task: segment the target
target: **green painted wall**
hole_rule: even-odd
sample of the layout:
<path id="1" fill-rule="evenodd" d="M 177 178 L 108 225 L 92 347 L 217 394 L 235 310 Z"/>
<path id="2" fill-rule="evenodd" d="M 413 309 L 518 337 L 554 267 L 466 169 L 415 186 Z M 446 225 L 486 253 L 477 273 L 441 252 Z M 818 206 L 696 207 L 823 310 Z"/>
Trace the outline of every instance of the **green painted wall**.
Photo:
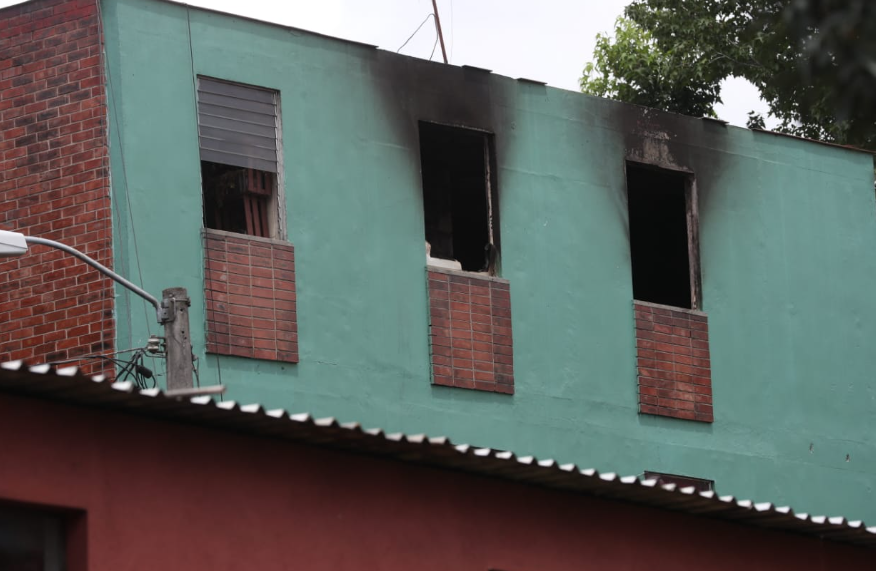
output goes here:
<path id="1" fill-rule="evenodd" d="M 864 154 L 637 108 L 471 70 L 425 62 L 342 41 L 158 1 L 103 0 L 112 107 L 110 112 L 117 268 L 155 292 L 170 286 L 187 287 L 192 296 L 193 339 L 204 384 L 225 383 L 229 398 L 401 431 L 427 434 L 628 474 L 650 470 L 715 479 L 720 493 L 790 504 L 800 510 L 876 520 L 876 353 L 871 346 L 876 338 L 876 210 L 871 157 Z M 202 219 L 193 73 L 278 89 L 281 94 L 288 238 L 296 246 L 301 363 L 292 365 L 205 355 L 202 252 L 199 235 Z M 511 281 L 515 349 L 514 397 L 430 386 L 421 193 L 416 124 L 418 118 L 463 124 L 496 132 L 503 275 Z M 630 274 L 623 166 L 626 157 L 660 161 L 695 171 L 699 189 L 704 307 L 710 318 L 715 414 L 713 425 L 638 415 Z M 119 290 L 119 347 L 138 346 L 157 328 L 151 312 Z"/>

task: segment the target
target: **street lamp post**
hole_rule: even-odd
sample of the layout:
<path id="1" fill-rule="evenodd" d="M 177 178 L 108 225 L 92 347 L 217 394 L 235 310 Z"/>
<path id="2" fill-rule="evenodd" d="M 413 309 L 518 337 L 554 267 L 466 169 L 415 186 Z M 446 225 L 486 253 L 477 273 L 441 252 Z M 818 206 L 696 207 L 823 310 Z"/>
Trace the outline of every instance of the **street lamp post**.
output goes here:
<path id="1" fill-rule="evenodd" d="M 158 323 L 164 326 L 167 351 L 167 390 L 172 391 L 193 388 L 193 361 L 188 312 L 190 301 L 185 288 L 171 288 L 163 290 L 161 301 L 138 286 L 81 252 L 65 244 L 44 238 L 32 237 L 16 232 L 0 230 L 0 258 L 26 255 L 29 245 L 42 245 L 61 250 L 81 260 L 147 301 L 155 308 Z"/>

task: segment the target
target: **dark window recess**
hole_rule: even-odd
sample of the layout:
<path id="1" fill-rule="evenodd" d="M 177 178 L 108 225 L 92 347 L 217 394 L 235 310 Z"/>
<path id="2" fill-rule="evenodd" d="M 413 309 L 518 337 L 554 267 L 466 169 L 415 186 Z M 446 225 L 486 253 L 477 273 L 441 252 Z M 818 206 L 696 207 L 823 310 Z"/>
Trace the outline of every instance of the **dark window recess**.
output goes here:
<path id="1" fill-rule="evenodd" d="M 274 186 L 274 177 L 273 173 L 203 161 L 201 162 L 204 203 L 205 226 L 208 228 L 263 237 L 270 237 L 270 229 L 268 221 L 268 213 Z"/>
<path id="2" fill-rule="evenodd" d="M 694 487 L 697 492 L 711 491 L 714 490 L 714 481 L 710 480 L 676 475 L 651 472 L 646 471 L 643 478 L 656 480 L 659 485 L 675 484 L 677 488 Z"/>
<path id="3" fill-rule="evenodd" d="M 684 308 L 693 308 L 689 239 L 688 232 L 688 175 L 627 163 L 627 182 L 633 292 L 636 300 Z"/>
<path id="4" fill-rule="evenodd" d="M 492 176 L 491 135 L 475 130 L 450 127 L 423 122 L 419 126 L 426 240 L 431 244 L 431 257 L 459 261 L 463 270 L 477 272 L 494 272 L 498 249 L 498 226 L 495 212 L 497 203 Z"/>
<path id="5" fill-rule="evenodd" d="M 204 206 L 204 224 L 208 228 L 263 237 L 279 237 L 276 194 L 279 159 L 277 92 L 270 90 L 199 77 L 198 82 L 198 123 Z"/>
<path id="6" fill-rule="evenodd" d="M 66 535 L 64 520 L 62 516 L 24 508 L 0 506 L 0 568 L 4 571 L 63 571 L 66 567 L 66 557 L 65 553 Z"/>

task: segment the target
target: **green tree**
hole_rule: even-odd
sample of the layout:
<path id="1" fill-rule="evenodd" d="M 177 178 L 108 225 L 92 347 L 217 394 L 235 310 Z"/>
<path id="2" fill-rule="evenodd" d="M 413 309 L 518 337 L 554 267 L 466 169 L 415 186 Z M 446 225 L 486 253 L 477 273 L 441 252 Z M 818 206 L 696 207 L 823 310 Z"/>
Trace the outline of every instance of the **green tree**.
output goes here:
<path id="1" fill-rule="evenodd" d="M 720 82 L 732 76 L 745 78 L 757 87 L 779 125 L 776 130 L 810 138 L 876 149 L 876 2 L 871 0 L 634 0 L 616 22 L 614 34 L 599 34 L 592 61 L 586 65 L 580 83 L 583 92 L 696 116 L 715 116 L 714 106 L 720 102 Z M 751 113 L 749 126 L 763 128 L 763 118 Z"/>

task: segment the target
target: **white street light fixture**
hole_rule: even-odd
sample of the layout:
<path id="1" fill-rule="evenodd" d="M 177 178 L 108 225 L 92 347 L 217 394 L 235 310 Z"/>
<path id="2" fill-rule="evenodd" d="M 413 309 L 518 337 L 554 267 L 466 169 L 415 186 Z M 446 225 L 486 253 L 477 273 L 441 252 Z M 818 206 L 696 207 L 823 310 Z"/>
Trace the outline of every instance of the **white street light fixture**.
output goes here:
<path id="1" fill-rule="evenodd" d="M 0 230 L 0 257 L 11 257 L 25 254 L 27 252 L 28 248 L 24 235 L 14 232 Z"/>
<path id="2" fill-rule="evenodd" d="M 159 324 L 164 325 L 168 348 L 167 361 L 167 382 L 169 390 L 180 389 L 191 389 L 193 385 L 193 368 L 188 313 L 190 302 L 185 288 L 171 288 L 163 291 L 163 298 L 161 302 L 143 289 L 81 252 L 62 243 L 42 238 L 32 237 L 16 232 L 0 230 L 0 258 L 19 256 L 27 254 L 29 245 L 43 245 L 61 250 L 81 260 L 149 302 L 155 308 Z"/>

